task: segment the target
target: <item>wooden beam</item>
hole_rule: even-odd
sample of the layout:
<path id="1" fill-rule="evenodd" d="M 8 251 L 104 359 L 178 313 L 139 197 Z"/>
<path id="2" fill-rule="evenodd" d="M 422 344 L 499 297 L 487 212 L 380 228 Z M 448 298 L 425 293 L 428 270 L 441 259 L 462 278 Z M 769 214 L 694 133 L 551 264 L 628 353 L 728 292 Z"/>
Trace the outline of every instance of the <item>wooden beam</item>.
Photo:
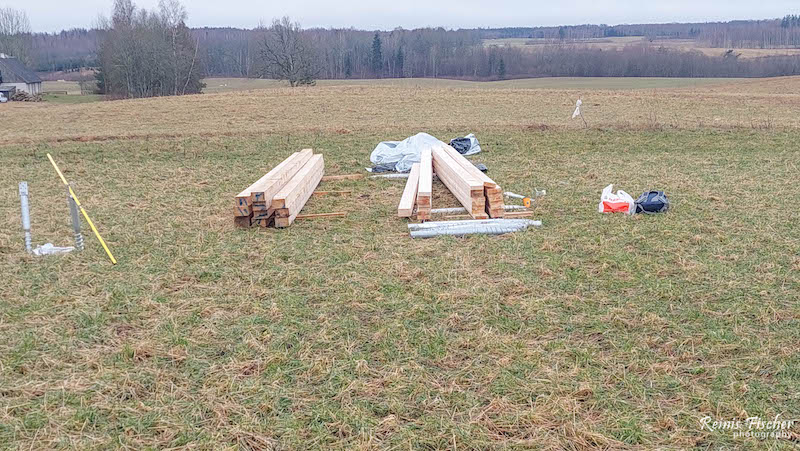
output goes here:
<path id="1" fill-rule="evenodd" d="M 295 158 L 278 171 L 275 171 L 273 175 L 264 186 L 260 186 L 251 192 L 251 202 L 263 202 L 268 205 L 271 201 L 272 197 L 312 158 L 313 154 L 312 149 L 305 149 L 297 153 Z"/>
<path id="2" fill-rule="evenodd" d="M 235 201 L 234 216 L 249 216 L 253 211 L 252 207 L 253 203 L 267 202 L 310 158 L 313 153 L 311 149 L 305 149 L 293 154 L 236 196 Z"/>
<path id="3" fill-rule="evenodd" d="M 363 179 L 365 175 L 361 174 L 350 174 L 348 175 L 340 175 L 324 176 L 322 180 L 323 181 L 329 181 L 348 180 L 352 180 Z"/>
<path id="4" fill-rule="evenodd" d="M 322 179 L 324 171 L 324 162 L 322 154 L 313 156 L 305 166 L 275 195 L 272 201 L 272 207 L 276 210 L 275 227 L 287 227 L 292 224 Z"/>
<path id="5" fill-rule="evenodd" d="M 420 163 L 413 163 L 407 182 L 398 207 L 398 217 L 410 217 L 412 216 L 418 193 L 418 187 L 420 175 Z"/>
<path id="6" fill-rule="evenodd" d="M 467 170 L 458 163 L 441 147 L 437 147 L 433 149 L 433 164 L 439 178 L 451 192 L 467 210 L 467 212 L 475 219 L 489 218 L 485 211 L 486 203 L 483 182 L 470 174 Z"/>
<path id="7" fill-rule="evenodd" d="M 313 156 L 295 175 L 291 180 L 274 195 L 271 204 L 271 208 L 276 209 L 290 208 L 293 204 L 305 194 L 310 197 L 314 190 L 312 189 L 306 192 L 303 189 L 308 187 L 309 181 L 316 172 L 322 172 L 324 165 L 322 154 L 318 154 Z"/>
<path id="8" fill-rule="evenodd" d="M 352 194 L 352 191 L 316 191 L 313 194 L 313 196 L 338 195 L 347 195 Z"/>
<path id="9" fill-rule="evenodd" d="M 301 214 L 297 215 L 295 219 L 301 220 L 302 219 L 330 218 L 337 217 L 345 217 L 347 212 L 333 212 L 331 213 L 307 214 Z"/>
<path id="10" fill-rule="evenodd" d="M 416 198 L 417 206 L 417 218 L 421 220 L 428 220 L 432 217 L 430 211 L 432 207 L 432 184 L 433 168 L 432 149 L 427 149 L 422 151 L 421 158 L 419 165 L 419 172 L 418 189 Z"/>
<path id="11" fill-rule="evenodd" d="M 491 188 L 499 188 L 499 185 L 494 182 L 494 181 L 481 171 L 465 157 L 451 146 L 445 144 L 443 147 L 446 152 L 458 163 L 474 177 L 480 180 L 484 183 L 484 187 Z"/>
<path id="12" fill-rule="evenodd" d="M 491 218 L 501 218 L 505 216 L 504 201 L 501 187 L 485 174 L 481 171 L 465 157 L 449 145 L 445 145 L 444 150 L 459 164 L 473 176 L 482 181 L 484 185 L 484 195 L 486 198 L 486 211 Z"/>

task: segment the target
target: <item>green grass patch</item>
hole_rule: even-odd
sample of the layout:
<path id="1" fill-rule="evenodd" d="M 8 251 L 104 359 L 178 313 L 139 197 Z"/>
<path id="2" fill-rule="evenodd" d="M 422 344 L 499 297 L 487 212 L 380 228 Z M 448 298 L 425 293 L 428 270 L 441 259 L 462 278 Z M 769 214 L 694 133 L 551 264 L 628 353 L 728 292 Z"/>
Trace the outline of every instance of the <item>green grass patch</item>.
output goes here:
<path id="1" fill-rule="evenodd" d="M 507 236 L 410 240 L 405 221 L 395 216 L 403 182 L 370 179 L 327 183 L 321 189 L 354 191 L 351 197 L 313 197 L 305 212 L 348 211 L 347 218 L 299 221 L 286 230 L 234 229 L 231 216 L 233 196 L 292 152 L 310 146 L 324 154 L 328 174 L 361 172 L 374 145 L 386 136 L 365 132 L 236 138 L 142 140 L 5 146 L 0 179 L 8 181 L 0 203 L 0 278 L 0 442 L 9 447 L 138 448 L 447 448 L 793 448 L 794 441 L 734 439 L 731 434 L 700 430 L 701 417 L 725 420 L 748 415 L 797 419 L 800 363 L 795 354 L 800 337 L 800 254 L 797 131 L 546 131 L 475 129 L 486 152 L 475 157 L 506 190 L 523 193 L 548 190 L 533 208 L 544 227 Z M 44 154 L 52 152 L 120 262 L 112 267 L 88 230 L 85 252 L 40 260 L 23 254 L 15 182 L 30 182 L 34 243 L 69 244 L 71 239 L 65 192 Z M 610 182 L 634 195 L 649 189 L 664 189 L 674 204 L 668 215 L 629 217 L 596 213 L 601 189 Z M 434 207 L 457 206 L 437 182 Z M 466 130 L 430 130 L 443 139 L 463 134 Z"/>

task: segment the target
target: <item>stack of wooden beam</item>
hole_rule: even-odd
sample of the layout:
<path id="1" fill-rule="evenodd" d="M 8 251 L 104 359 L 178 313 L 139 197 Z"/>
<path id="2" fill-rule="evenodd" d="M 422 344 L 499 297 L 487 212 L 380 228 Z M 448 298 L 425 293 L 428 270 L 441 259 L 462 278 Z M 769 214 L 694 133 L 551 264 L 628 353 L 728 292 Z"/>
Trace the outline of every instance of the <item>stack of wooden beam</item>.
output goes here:
<path id="1" fill-rule="evenodd" d="M 500 186 L 449 145 L 440 145 L 422 153 L 421 162 L 413 166 L 398 208 L 398 217 L 412 217 L 416 208 L 416 218 L 422 220 L 429 220 L 431 212 L 431 187 L 433 171 L 474 219 L 501 218 L 505 216 L 505 209 L 502 190 Z"/>
<path id="2" fill-rule="evenodd" d="M 235 225 L 242 227 L 249 227 L 255 224 L 265 228 L 273 224 L 277 227 L 287 227 L 291 225 L 322 179 L 324 168 L 324 162 L 321 154 L 314 155 L 312 149 L 305 149 L 293 154 L 235 197 L 234 220 Z"/>

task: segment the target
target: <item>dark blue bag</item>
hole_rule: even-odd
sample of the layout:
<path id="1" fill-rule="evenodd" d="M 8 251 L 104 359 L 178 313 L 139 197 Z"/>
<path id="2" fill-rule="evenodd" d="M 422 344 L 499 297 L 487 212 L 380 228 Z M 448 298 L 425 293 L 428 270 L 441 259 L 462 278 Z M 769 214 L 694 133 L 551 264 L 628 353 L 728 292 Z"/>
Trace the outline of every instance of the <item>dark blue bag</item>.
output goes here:
<path id="1" fill-rule="evenodd" d="M 663 191 L 651 191 L 645 192 L 635 201 L 635 213 L 639 214 L 640 213 L 651 214 L 662 213 L 668 211 L 670 206 L 670 203 Z"/>

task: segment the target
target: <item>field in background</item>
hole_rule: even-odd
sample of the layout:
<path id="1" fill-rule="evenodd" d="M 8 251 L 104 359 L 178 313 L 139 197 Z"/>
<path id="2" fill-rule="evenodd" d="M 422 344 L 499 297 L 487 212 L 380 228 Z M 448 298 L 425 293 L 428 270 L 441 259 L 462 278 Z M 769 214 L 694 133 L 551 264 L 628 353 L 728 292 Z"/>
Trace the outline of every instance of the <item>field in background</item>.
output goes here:
<path id="1" fill-rule="evenodd" d="M 745 79 L 715 78 L 648 78 L 614 77 L 547 77 L 484 82 L 426 78 L 366 80 L 319 80 L 316 85 L 327 87 L 347 87 L 362 86 L 375 87 L 434 88 L 491 89 L 586 89 L 590 90 L 601 89 L 645 89 L 691 87 L 730 83 L 736 83 Z M 213 93 L 259 89 L 271 89 L 285 87 L 285 82 L 273 80 L 233 78 L 211 78 L 203 80 L 207 85 L 203 93 Z"/>
<path id="2" fill-rule="evenodd" d="M 571 119 L 576 99 L 583 98 L 585 120 L 593 128 L 664 129 L 794 128 L 800 126 L 797 104 L 800 97 L 800 76 L 769 79 L 750 79 L 681 88 L 613 90 L 605 89 L 522 89 L 517 87 L 488 89 L 482 84 L 458 84 L 459 88 L 416 85 L 390 85 L 380 81 L 354 85 L 296 88 L 280 87 L 247 91 L 241 90 L 176 98 L 164 98 L 102 102 L 84 105 L 23 104 L 10 102 L 3 107 L 1 119 L 8 130 L 0 136 L 0 143 L 29 143 L 70 140 L 87 141 L 142 137 L 189 137 L 291 135 L 303 133 L 346 133 L 354 131 L 369 131 L 395 137 L 409 130 L 449 129 L 470 130 L 486 129 L 583 128 L 583 122 Z"/>
<path id="3" fill-rule="evenodd" d="M 800 438 L 796 425 L 790 439 L 759 441 L 701 429 L 701 417 L 723 420 L 746 416 L 797 418 L 800 377 L 800 266 L 798 165 L 800 77 L 657 89 L 490 89 L 469 85 L 388 85 L 384 82 L 291 89 L 284 87 L 193 96 L 74 105 L 8 103 L 0 106 L 0 181 L 0 259 L 0 442 L 14 448 L 136 448 L 349 449 L 540 448 L 685 449 L 689 448 L 794 449 Z M 445 140 L 474 131 L 485 149 L 476 158 L 505 189 L 521 193 L 547 189 L 533 209 L 543 228 L 508 236 L 410 241 L 405 221 L 395 216 L 403 182 L 366 180 L 326 183 L 320 189 L 353 191 L 352 196 L 312 198 L 305 212 L 348 211 L 347 218 L 298 222 L 287 230 L 235 230 L 231 223 L 233 196 L 295 150 L 310 146 L 325 155 L 327 174 L 361 173 L 378 141 L 402 138 L 424 130 Z M 67 245 L 71 239 L 64 189 L 44 155 L 52 152 L 121 263 L 113 268 L 89 231 L 85 253 L 43 260 L 22 253 L 16 182 L 30 182 L 34 244 Z M 653 188 L 665 190 L 674 204 L 670 214 L 634 218 L 596 213 L 600 190 L 609 182 L 634 194 Z M 589 128 L 569 119 L 577 97 L 583 97 Z M 458 205 L 438 182 L 434 186 L 434 207 Z"/>
<path id="4" fill-rule="evenodd" d="M 532 51 L 537 51 L 547 46 L 559 45 L 597 48 L 605 50 L 621 50 L 626 46 L 634 45 L 638 46 L 663 47 L 683 51 L 698 51 L 709 56 L 721 56 L 729 49 L 707 47 L 702 43 L 689 39 L 655 39 L 651 40 L 645 37 L 610 37 L 579 40 L 562 41 L 546 39 L 510 38 L 484 40 L 484 46 L 517 47 Z M 783 56 L 800 55 L 800 49 L 762 49 L 736 48 L 734 53 L 743 58 L 752 58 L 768 56 Z"/>
<path id="5" fill-rule="evenodd" d="M 43 81 L 42 88 L 44 92 L 65 91 L 70 95 L 81 95 L 81 89 L 78 81 Z"/>

